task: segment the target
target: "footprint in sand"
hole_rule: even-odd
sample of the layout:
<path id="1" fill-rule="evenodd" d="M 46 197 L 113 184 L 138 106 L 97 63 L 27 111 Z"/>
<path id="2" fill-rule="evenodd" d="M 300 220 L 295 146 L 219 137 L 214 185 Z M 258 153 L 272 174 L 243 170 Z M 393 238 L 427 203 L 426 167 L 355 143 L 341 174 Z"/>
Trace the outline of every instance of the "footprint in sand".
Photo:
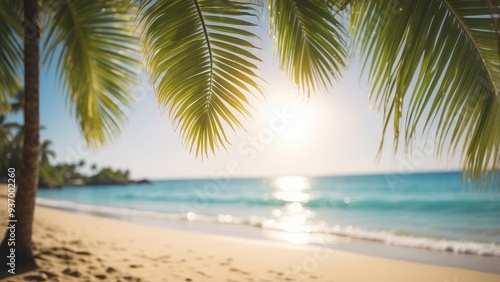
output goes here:
<path id="1" fill-rule="evenodd" d="M 62 273 L 69 276 L 76 277 L 78 278 L 82 276 L 82 275 L 79 271 L 70 269 L 71 268 L 66 268 Z"/>
<path id="2" fill-rule="evenodd" d="M 40 275 L 28 275 L 30 276 L 25 276 L 24 279 L 26 281 L 31 281 L 29 282 L 36 281 L 46 281 L 46 278 Z"/>
<path id="3" fill-rule="evenodd" d="M 101 280 L 106 280 L 107 278 L 108 277 L 104 274 L 95 274 L 94 277 Z"/>
<path id="4" fill-rule="evenodd" d="M 142 281 L 140 278 L 131 276 L 124 276 L 123 279 L 127 281 L 139 282 Z"/>
<path id="5" fill-rule="evenodd" d="M 207 277 L 211 277 L 209 275 L 201 271 L 196 271 L 196 273 L 200 274 L 202 276 Z"/>
<path id="6" fill-rule="evenodd" d="M 106 269 L 106 273 L 114 273 L 118 271 L 114 268 L 112 267 L 107 267 Z"/>
<path id="7" fill-rule="evenodd" d="M 239 269 L 234 267 L 232 267 L 228 270 L 232 272 L 238 272 L 245 275 L 250 275 L 250 273 Z"/>
<path id="8" fill-rule="evenodd" d="M 47 279 L 51 279 L 57 277 L 58 275 L 54 273 L 47 271 L 40 271 L 40 275 L 46 277 Z"/>
<path id="9" fill-rule="evenodd" d="M 75 254 L 80 255 L 86 256 L 90 256 L 91 254 L 90 252 L 86 251 L 75 251 Z"/>
<path id="10" fill-rule="evenodd" d="M 163 255 L 165 256 L 160 256 L 156 258 L 153 259 L 155 260 L 169 260 L 170 258 L 170 256 L 168 255 Z"/>

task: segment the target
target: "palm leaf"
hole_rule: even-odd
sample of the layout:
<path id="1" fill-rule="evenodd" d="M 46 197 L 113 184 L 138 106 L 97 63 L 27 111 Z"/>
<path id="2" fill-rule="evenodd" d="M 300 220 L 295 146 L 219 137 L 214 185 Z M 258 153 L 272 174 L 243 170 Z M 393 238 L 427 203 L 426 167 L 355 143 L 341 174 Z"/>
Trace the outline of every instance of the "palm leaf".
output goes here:
<path id="1" fill-rule="evenodd" d="M 497 170 L 500 147 L 500 100 L 499 96 L 500 82 L 500 59 L 498 25 L 499 13 L 496 5 L 487 6 L 484 1 L 454 0 L 430 1 L 400 1 L 400 6 L 395 6 L 393 1 L 374 0 L 370 1 L 352 1 L 352 12 L 351 25 L 356 44 L 360 47 L 365 66 L 372 81 L 372 90 L 376 106 L 384 112 L 384 134 L 391 122 L 394 133 L 394 142 L 396 151 L 400 132 L 400 127 L 403 122 L 405 127 L 404 136 L 406 150 L 410 150 L 416 132 L 420 130 L 428 132 L 432 124 L 437 125 L 436 141 L 438 155 L 442 155 L 446 146 L 450 145 L 447 154 L 452 156 L 462 141 L 463 168 L 469 171 L 469 176 L 486 176 L 489 169 Z"/>
<path id="2" fill-rule="evenodd" d="M 140 64 L 138 58 L 138 39 L 135 33 L 133 25 L 136 9 L 128 0 L 90 0 L 86 1 L 68 0 L 62 3 L 58 1 L 59 5 L 51 5 L 54 9 L 47 19 L 47 35 L 44 42 L 44 48 L 48 53 L 47 62 L 56 64 L 57 72 L 63 84 L 63 89 L 77 118 L 87 144 L 96 145 L 104 143 L 119 132 L 119 125 L 126 119 L 125 110 L 131 104 L 133 96 L 130 90 L 136 81 Z"/>
<path id="3" fill-rule="evenodd" d="M 247 95 L 262 92 L 257 82 L 257 63 L 261 61 L 254 53 L 258 48 L 251 42 L 258 37 L 248 30 L 256 26 L 248 19 L 257 15 L 255 5 L 230 0 L 192 1 L 181 0 L 173 1 L 152 1 L 145 1 L 141 7 L 142 23 L 144 29 L 143 50 L 156 92 L 159 105 L 168 112 L 175 125 L 180 127 L 181 138 L 198 157 L 215 151 L 229 142 L 225 133 L 226 128 L 235 129 L 242 126 L 239 120 L 242 116 L 249 117 Z"/>
<path id="4" fill-rule="evenodd" d="M 346 31 L 340 19 L 340 14 L 335 13 L 325 0 L 269 0 L 271 27 L 273 32 L 281 66 L 288 75 L 291 81 L 301 90 L 309 95 L 313 92 L 328 89 L 334 79 L 340 76 L 340 72 L 345 68 L 347 56 Z"/>
<path id="5" fill-rule="evenodd" d="M 12 0 L 1 0 L 0 5 L 0 88 L 2 92 L 0 95 L 0 111 L 5 111 L 10 110 L 10 99 L 19 88 L 21 88 L 21 83 L 23 60 L 23 47 L 21 38 L 22 34 L 22 1 Z"/>

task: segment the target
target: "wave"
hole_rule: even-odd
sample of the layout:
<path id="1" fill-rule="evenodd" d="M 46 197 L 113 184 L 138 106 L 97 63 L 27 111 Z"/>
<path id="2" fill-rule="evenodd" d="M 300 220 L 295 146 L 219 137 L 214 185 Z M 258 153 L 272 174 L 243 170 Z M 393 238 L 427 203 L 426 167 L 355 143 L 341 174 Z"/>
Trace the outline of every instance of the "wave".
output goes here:
<path id="1" fill-rule="evenodd" d="M 426 211 L 451 210 L 490 212 L 500 211 L 500 201 L 496 198 L 423 198 L 414 197 L 402 198 L 378 197 L 350 198 L 337 196 L 335 197 L 314 197 L 301 203 L 306 207 L 313 208 L 357 209 L 368 210 L 421 210 Z M 201 203 L 209 205 L 229 205 L 234 204 L 252 206 L 269 206 L 273 207 L 282 206 L 292 202 L 276 198 L 271 195 L 259 198 L 242 196 L 238 197 L 205 197 L 189 195 L 153 195 L 130 193 L 118 196 L 118 199 L 125 200 L 171 203 Z"/>
<path id="2" fill-rule="evenodd" d="M 500 245 L 493 243 L 486 243 L 470 241 L 462 241 L 402 235 L 386 231 L 374 230 L 369 230 L 352 226 L 341 226 L 339 225 L 329 226 L 322 222 L 315 224 L 294 226 L 296 228 L 290 228 L 290 226 L 264 217 L 251 216 L 248 218 L 242 218 L 226 214 L 220 214 L 213 216 L 197 214 L 192 212 L 182 213 L 167 213 L 92 205 L 82 204 L 69 201 L 54 200 L 43 198 L 37 198 L 37 204 L 48 207 L 100 215 L 125 219 L 132 217 L 156 219 L 161 220 L 175 220 L 214 223 L 215 224 L 246 225 L 267 230 L 287 232 L 332 236 L 332 235 L 373 241 L 395 246 L 408 247 L 431 250 L 451 252 L 465 254 L 500 257 Z"/>

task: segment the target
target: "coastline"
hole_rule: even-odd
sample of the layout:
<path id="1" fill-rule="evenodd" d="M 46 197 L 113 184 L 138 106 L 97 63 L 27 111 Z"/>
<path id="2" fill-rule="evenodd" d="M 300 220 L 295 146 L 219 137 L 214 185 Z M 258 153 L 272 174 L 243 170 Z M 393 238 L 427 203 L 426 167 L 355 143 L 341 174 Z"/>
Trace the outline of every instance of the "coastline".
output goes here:
<path id="1" fill-rule="evenodd" d="M 140 225 L 182 231 L 190 233 L 196 233 L 221 237 L 228 237 L 232 239 L 248 239 L 261 242 L 296 247 L 320 246 L 336 250 L 382 258 L 465 269 L 488 273 L 500 274 L 498 266 L 500 262 L 500 257 L 496 256 L 454 252 L 450 250 L 435 250 L 415 247 L 401 246 L 392 242 L 388 242 L 338 235 L 292 233 L 258 227 L 247 224 L 222 224 L 217 221 L 200 221 L 186 220 L 186 215 L 179 215 L 144 212 L 129 210 L 114 209 L 110 210 L 101 206 L 91 206 L 68 202 L 63 205 L 59 202 L 37 201 L 38 206 L 80 214 L 109 218 Z M 465 241 L 464 245 L 469 244 Z"/>
<path id="2" fill-rule="evenodd" d="M 256 240 L 239 239 L 139 225 L 108 218 L 79 214 L 37 206 L 35 214 L 34 235 L 34 245 L 39 269 L 28 273 L 6 279 L 6 281 L 31 281 L 25 277 L 31 277 L 32 281 L 263 281 L 381 281 L 461 281 L 469 281 L 500 282 L 500 275 L 449 267 L 436 266 L 369 256 L 323 248 L 322 246 L 295 247 Z M 0 217 L 6 218 L 6 205 L 0 205 Z M 0 224 L 3 228 L 6 223 L 3 219 Z M 46 280 L 34 280 L 42 276 Z"/>

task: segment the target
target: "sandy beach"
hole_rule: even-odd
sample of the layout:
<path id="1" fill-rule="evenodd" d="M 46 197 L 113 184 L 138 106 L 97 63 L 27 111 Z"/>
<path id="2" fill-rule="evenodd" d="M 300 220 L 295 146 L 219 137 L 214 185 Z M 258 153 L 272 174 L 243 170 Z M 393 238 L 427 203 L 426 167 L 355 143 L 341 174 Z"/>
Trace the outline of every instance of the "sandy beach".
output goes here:
<path id="1" fill-rule="evenodd" d="M 5 279 L 5 281 L 191 281 L 313 281 L 336 282 L 374 281 L 387 282 L 392 281 L 459 282 L 500 282 L 500 275 L 491 274 L 454 268 L 420 264 L 367 256 L 317 247 L 300 247 L 255 240 L 244 240 L 143 226 L 106 218 L 78 214 L 37 206 L 35 215 L 34 236 L 34 250 L 39 269 L 34 271 Z M 0 217 L 6 219 L 6 205 L 0 205 Z M 0 224 L 3 229 L 6 223 L 2 219 Z"/>

